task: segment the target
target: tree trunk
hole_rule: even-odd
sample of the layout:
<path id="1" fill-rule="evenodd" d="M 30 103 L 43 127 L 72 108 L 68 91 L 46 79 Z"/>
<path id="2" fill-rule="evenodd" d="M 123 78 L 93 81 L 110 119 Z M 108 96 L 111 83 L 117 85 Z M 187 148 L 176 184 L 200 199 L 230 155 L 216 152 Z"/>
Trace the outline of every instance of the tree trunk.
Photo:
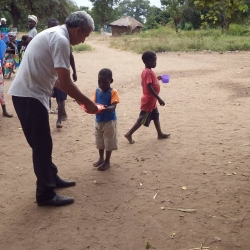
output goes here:
<path id="1" fill-rule="evenodd" d="M 15 6 L 14 2 L 11 2 L 10 11 L 11 9 L 10 13 L 12 17 L 13 21 L 13 27 L 16 28 L 18 27 L 18 23 L 21 15 L 20 11 L 16 5 Z"/>
<path id="2" fill-rule="evenodd" d="M 176 18 L 174 21 L 175 26 L 176 34 L 178 34 L 178 26 L 179 22 Z"/>
<path id="3" fill-rule="evenodd" d="M 136 7 L 134 18 L 138 21 L 140 20 L 140 11 L 138 7 Z"/>
<path id="4" fill-rule="evenodd" d="M 225 30 L 227 32 L 229 30 L 229 26 L 231 21 L 231 19 L 226 17 L 226 13 L 224 13 L 222 17 L 222 32 L 223 34 Z"/>
<path id="5" fill-rule="evenodd" d="M 17 28 L 18 27 L 19 17 L 17 16 L 12 15 L 13 23 L 13 28 Z"/>

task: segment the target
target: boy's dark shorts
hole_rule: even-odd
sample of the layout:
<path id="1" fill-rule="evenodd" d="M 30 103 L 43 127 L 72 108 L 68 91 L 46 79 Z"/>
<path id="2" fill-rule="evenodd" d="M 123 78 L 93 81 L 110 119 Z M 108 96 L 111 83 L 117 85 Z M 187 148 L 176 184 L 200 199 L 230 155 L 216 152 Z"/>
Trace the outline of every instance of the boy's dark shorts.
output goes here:
<path id="1" fill-rule="evenodd" d="M 67 94 L 64 92 L 56 88 L 54 88 L 52 93 L 52 97 L 55 98 L 56 98 L 57 101 L 65 101 L 67 98 Z"/>
<path id="2" fill-rule="evenodd" d="M 158 119 L 159 121 L 159 113 L 157 108 L 155 109 L 151 112 L 149 112 L 141 110 L 141 112 L 140 112 L 138 120 L 139 120 L 141 124 L 147 127 L 149 127 L 151 120 L 157 121 Z"/>

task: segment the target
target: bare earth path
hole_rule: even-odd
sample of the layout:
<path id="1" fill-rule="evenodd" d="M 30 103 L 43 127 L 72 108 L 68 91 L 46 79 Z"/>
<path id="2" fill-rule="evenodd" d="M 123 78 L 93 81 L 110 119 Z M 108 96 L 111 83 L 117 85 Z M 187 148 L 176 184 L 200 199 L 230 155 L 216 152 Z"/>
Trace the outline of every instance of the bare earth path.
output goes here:
<path id="1" fill-rule="evenodd" d="M 250 98 L 250 52 L 232 53 L 160 53 L 155 71 L 158 75 L 168 72 L 171 76 L 170 84 L 161 84 L 161 96 L 167 106 L 159 107 L 161 124 L 164 132 L 172 134 L 169 140 L 157 140 L 156 133 L 153 124 L 148 128 L 142 128 L 134 134 L 135 144 L 130 145 L 123 136 L 138 118 L 141 92 L 140 77 L 143 64 L 138 54 L 111 49 L 108 45 L 110 37 L 106 36 L 92 35 L 86 42 L 95 48 L 92 52 L 74 53 L 78 74 L 77 86 L 87 95 L 91 97 L 97 84 L 97 75 L 100 68 L 107 67 L 113 71 L 114 82 L 113 87 L 119 91 L 121 102 L 117 108 L 119 128 L 119 151 L 113 152 L 111 166 L 107 172 L 96 171 L 91 164 L 99 157 L 94 144 L 93 126 L 95 117 L 84 113 L 72 99 L 68 98 L 66 106 L 69 117 L 61 130 L 56 129 L 56 115 L 50 114 L 51 130 L 54 143 L 53 157 L 61 176 L 76 180 L 77 186 L 57 192 L 75 197 L 75 204 L 59 208 L 40 208 L 35 203 L 35 177 L 32 166 L 30 149 L 25 140 L 18 120 L 11 102 L 11 97 L 6 93 L 8 111 L 14 113 L 15 118 L 9 119 L 0 116 L 0 249 L 9 250 L 82 250 L 86 249 L 99 250 L 144 250 L 148 241 L 154 250 L 185 250 L 203 247 L 213 250 L 248 250 L 250 243 L 250 186 L 249 182 L 250 166 L 249 104 Z M 5 85 L 5 93 L 9 89 L 11 80 L 6 80 Z M 195 209 L 184 212 L 173 209 Z M 51 106 L 56 107 L 55 99 Z"/>

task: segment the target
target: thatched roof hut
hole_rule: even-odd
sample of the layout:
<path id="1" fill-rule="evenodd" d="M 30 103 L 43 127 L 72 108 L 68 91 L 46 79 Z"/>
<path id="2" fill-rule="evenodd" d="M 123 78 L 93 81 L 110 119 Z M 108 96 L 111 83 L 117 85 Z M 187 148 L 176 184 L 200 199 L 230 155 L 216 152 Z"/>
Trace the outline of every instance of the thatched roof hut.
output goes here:
<path id="1" fill-rule="evenodd" d="M 120 34 L 125 33 L 129 34 L 137 32 L 140 33 L 140 31 L 143 26 L 140 22 L 133 18 L 129 16 L 125 16 L 120 19 L 109 24 L 112 28 L 112 35 L 122 35 Z"/>

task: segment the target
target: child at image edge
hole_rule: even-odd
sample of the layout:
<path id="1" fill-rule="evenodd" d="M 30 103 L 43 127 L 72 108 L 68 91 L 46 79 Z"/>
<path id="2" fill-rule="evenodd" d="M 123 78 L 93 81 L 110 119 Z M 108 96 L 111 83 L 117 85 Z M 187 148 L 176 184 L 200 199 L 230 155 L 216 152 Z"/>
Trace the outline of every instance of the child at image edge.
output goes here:
<path id="1" fill-rule="evenodd" d="M 159 97 L 160 87 L 158 80 L 161 80 L 161 76 L 157 76 L 151 69 L 156 67 L 157 58 L 155 53 L 151 51 L 145 51 L 142 56 L 142 60 L 145 65 L 145 69 L 142 71 L 141 78 L 141 82 L 143 94 L 141 100 L 141 111 L 138 119 L 131 129 L 124 135 L 128 140 L 130 144 L 134 143 L 132 136 L 135 131 L 143 125 L 148 127 L 152 119 L 158 134 L 158 139 L 163 139 L 168 138 L 171 134 L 164 134 L 161 130 L 159 118 L 159 114 L 156 103 L 158 99 L 158 101 L 161 106 L 165 106 L 165 102 Z"/>
<path id="2" fill-rule="evenodd" d="M 97 170 L 104 171 L 110 167 L 110 159 L 112 151 L 118 149 L 117 140 L 117 118 L 115 110 L 117 105 L 119 102 L 119 98 L 118 94 L 116 90 L 110 87 L 110 86 L 113 81 L 112 76 L 112 70 L 105 68 L 99 71 L 98 78 L 98 84 L 99 88 L 97 88 L 94 94 L 93 99 L 95 103 L 103 104 L 106 108 L 96 115 L 95 122 L 95 136 L 96 146 L 99 151 L 99 158 L 97 162 L 93 163 L 93 167 L 98 167 Z M 104 159 L 104 152 L 106 149 L 106 154 Z"/>

